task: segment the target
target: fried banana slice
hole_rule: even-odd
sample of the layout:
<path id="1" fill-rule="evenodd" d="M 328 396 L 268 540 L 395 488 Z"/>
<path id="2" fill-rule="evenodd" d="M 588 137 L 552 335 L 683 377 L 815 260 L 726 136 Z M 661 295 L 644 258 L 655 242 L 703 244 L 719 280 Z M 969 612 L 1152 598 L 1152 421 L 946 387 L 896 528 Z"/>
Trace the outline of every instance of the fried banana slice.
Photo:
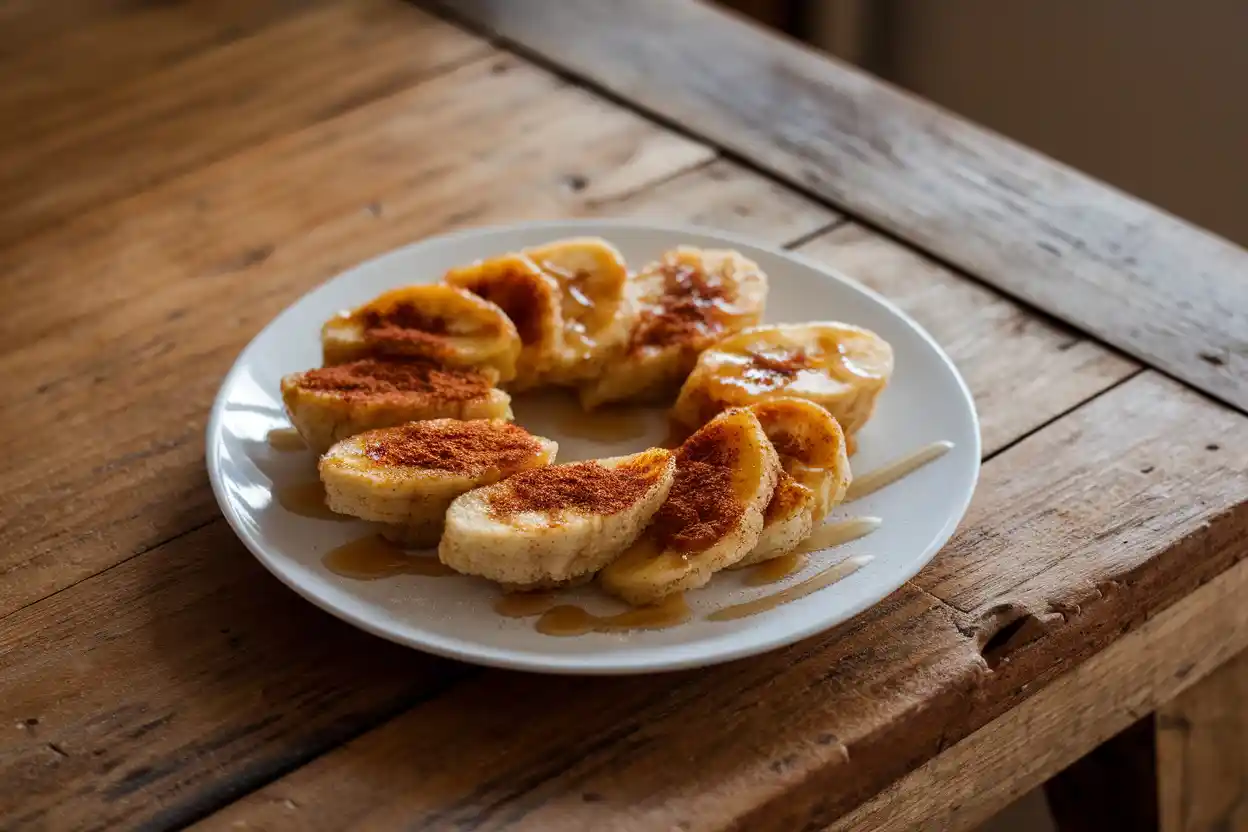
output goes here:
<path id="1" fill-rule="evenodd" d="M 397 425 L 412 421 L 443 418 L 470 419 L 488 418 L 508 420 L 512 418 L 509 395 L 493 387 L 496 377 L 495 371 L 449 368 L 425 359 L 366 359 L 333 366 L 286 375 L 281 382 L 282 399 L 292 423 L 310 449 L 319 454 L 325 452 L 336 442 L 367 430 Z"/>
<path id="2" fill-rule="evenodd" d="M 524 472 L 489 487 L 466 493 L 451 504 L 439 550 L 440 561 L 462 573 L 476 575 L 517 588 L 529 589 L 568 584 L 598 571 L 636 541 L 669 493 L 677 467 L 672 451 L 652 449 L 633 455 L 555 466 Z"/>
<path id="3" fill-rule="evenodd" d="M 561 308 L 560 287 L 556 280 L 544 272 L 528 257 L 518 254 L 507 254 L 448 271 L 444 278 L 445 283 L 464 289 L 498 306 L 513 323 L 521 343 L 515 376 L 509 380 L 509 389 L 516 390 L 528 389 L 542 382 L 549 371 L 560 362 L 564 325 Z"/>
<path id="4" fill-rule="evenodd" d="M 878 397 L 888 383 L 893 367 L 893 351 L 888 343 L 871 331 L 843 323 L 821 322 L 754 327 L 726 338 L 702 353 L 682 389 L 671 415 L 677 422 L 694 428 L 726 408 L 753 404 L 780 397 L 804 398 L 823 407 L 835 417 L 846 435 L 857 432 L 872 415 Z"/>
<path id="5" fill-rule="evenodd" d="M 370 357 L 423 357 L 452 367 L 492 368 L 503 382 L 513 377 L 522 345 L 515 327 L 499 307 L 466 290 L 437 284 L 406 287 L 386 292 L 363 306 L 340 314 L 326 322 L 322 328 L 323 362 L 328 366 Z"/>
<path id="6" fill-rule="evenodd" d="M 695 366 L 699 353 L 724 336 L 758 323 L 763 313 L 768 280 L 758 266 L 735 251 L 680 247 L 664 255 L 659 262 L 649 265 L 629 281 L 626 294 L 629 308 L 637 314 L 623 354 L 600 377 L 580 387 L 580 401 L 586 410 L 611 401 L 658 398 L 675 390 Z"/>
<path id="7" fill-rule="evenodd" d="M 600 238 L 575 238 L 557 241 L 526 250 L 522 253 L 557 282 L 560 289 L 563 336 L 558 358 L 548 372 L 545 381 L 556 384 L 570 384 L 599 377 L 607 367 L 610 360 L 622 351 L 632 323 L 625 297 L 627 270 L 623 257 L 615 247 Z"/>
<path id="8" fill-rule="evenodd" d="M 455 498 L 479 486 L 488 485 L 522 471 L 551 464 L 559 447 L 554 441 L 532 435 L 519 426 L 500 420 L 472 420 L 436 419 L 365 432 L 335 444 L 319 461 L 319 473 L 325 488 L 327 505 L 333 511 L 388 525 L 386 537 L 417 547 L 437 546 L 449 507 Z"/>
<path id="9" fill-rule="evenodd" d="M 795 548 L 809 536 L 814 527 L 815 494 L 810 488 L 798 482 L 793 476 L 782 470 L 778 478 L 776 486 L 764 512 L 764 523 L 758 542 L 753 549 L 734 566 L 741 567 L 752 565 L 786 554 Z"/>
<path id="10" fill-rule="evenodd" d="M 823 522 L 830 510 L 842 501 L 852 480 L 852 473 L 848 455 L 848 442 L 838 421 L 824 408 L 807 400 L 792 398 L 777 398 L 751 407 L 780 458 L 782 467 L 796 482 L 809 488 L 813 494 L 813 523 Z"/>
<path id="11" fill-rule="evenodd" d="M 773 494 L 780 469 L 777 453 L 766 437 L 756 416 L 747 409 L 733 409 L 725 412 L 695 433 L 675 451 L 677 470 L 671 492 L 648 529 L 635 544 L 598 574 L 601 585 L 609 592 L 633 604 L 651 604 L 673 593 L 704 586 L 715 572 L 735 564 L 756 547 L 763 525 L 764 511 Z"/>

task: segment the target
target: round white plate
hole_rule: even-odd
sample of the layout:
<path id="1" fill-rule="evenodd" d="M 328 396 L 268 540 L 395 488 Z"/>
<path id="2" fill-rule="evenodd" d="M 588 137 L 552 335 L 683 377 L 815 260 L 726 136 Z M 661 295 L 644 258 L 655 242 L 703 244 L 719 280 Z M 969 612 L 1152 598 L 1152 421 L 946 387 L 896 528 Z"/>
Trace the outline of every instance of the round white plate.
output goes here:
<path id="1" fill-rule="evenodd" d="M 598 221 L 576 221 L 517 225 L 468 231 L 422 241 L 357 266 L 310 292 L 273 320 L 244 350 L 218 392 L 207 431 L 207 464 L 216 496 L 226 518 L 244 543 L 273 574 L 312 603 L 369 632 L 412 647 L 471 662 L 545 672 L 598 674 L 643 672 L 707 665 L 771 650 L 832 627 L 888 596 L 927 563 L 953 532 L 971 500 L 980 460 L 979 426 L 970 393 L 947 356 L 918 325 L 889 302 L 849 280 L 797 255 L 709 231 Z M 267 445 L 268 430 L 289 425 L 278 394 L 281 375 L 320 365 L 319 326 L 327 317 L 399 285 L 436 281 L 450 267 L 555 239 L 596 234 L 614 242 L 634 267 L 679 244 L 734 248 L 758 262 L 771 279 L 765 321 L 841 320 L 870 328 L 889 341 L 895 350 L 895 374 L 868 426 L 862 430 L 852 468 L 861 473 L 940 439 L 954 442 L 952 451 L 901 480 L 861 500 L 838 507 L 829 521 L 863 515 L 880 516 L 883 525 L 868 537 L 812 555 L 804 571 L 782 583 L 753 589 L 743 585 L 744 572 L 721 572 L 706 588 L 687 594 L 694 619 L 669 629 L 555 638 L 535 632 L 533 619 L 505 619 L 491 610 L 499 591 L 485 582 L 463 577 L 401 576 L 364 582 L 337 576 L 321 564 L 328 550 L 369 532 L 368 524 L 311 519 L 289 513 L 274 500 L 275 489 L 315 478 L 315 459 L 310 452 L 281 452 Z M 799 600 L 750 617 L 718 623 L 704 618 L 718 608 L 778 591 L 849 555 L 870 555 L 875 559 L 846 579 Z M 559 462 L 623 454 L 661 443 L 667 431 L 663 410 L 654 410 L 648 435 L 624 442 L 594 442 L 563 437 L 541 407 L 516 407 L 518 423 L 560 442 Z M 569 594 L 569 601 L 603 613 L 623 608 L 587 586 Z"/>

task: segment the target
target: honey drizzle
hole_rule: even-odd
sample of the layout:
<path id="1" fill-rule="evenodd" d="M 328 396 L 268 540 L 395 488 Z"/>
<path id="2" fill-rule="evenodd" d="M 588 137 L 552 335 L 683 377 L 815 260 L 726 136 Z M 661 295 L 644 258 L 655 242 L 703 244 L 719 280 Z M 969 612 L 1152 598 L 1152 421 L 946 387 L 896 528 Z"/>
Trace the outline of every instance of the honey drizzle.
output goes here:
<path id="1" fill-rule="evenodd" d="M 707 616 L 708 621 L 725 621 L 738 619 L 758 614 L 800 599 L 841 580 L 857 571 L 872 560 L 872 556 L 850 556 L 810 578 L 795 585 L 759 599 L 722 608 Z"/>
<path id="2" fill-rule="evenodd" d="M 879 528 L 883 521 L 875 517 L 857 517 L 833 523 L 828 523 L 815 529 L 805 540 L 789 553 L 755 565 L 744 582 L 746 586 L 760 586 L 778 582 L 798 572 L 806 565 L 806 554 L 837 546 L 864 537 Z"/>
<path id="3" fill-rule="evenodd" d="M 344 544 L 328 552 L 321 562 L 326 568 L 338 575 L 357 580 L 372 580 L 403 575 L 416 575 L 430 577 L 444 577 L 458 574 L 436 558 L 426 555 L 412 555 L 379 535 L 373 534 Z"/>
<path id="4" fill-rule="evenodd" d="M 924 446 L 904 457 L 889 463 L 880 468 L 860 476 L 855 476 L 845 496 L 845 502 L 862 498 L 875 492 L 942 456 L 955 446 L 952 442 L 941 440 Z"/>
<path id="5" fill-rule="evenodd" d="M 266 437 L 268 444 L 275 450 L 285 452 L 298 451 L 307 449 L 306 443 L 295 428 L 275 428 L 269 431 Z"/>
<path id="6" fill-rule="evenodd" d="M 495 603 L 493 608 L 496 613 L 502 616 L 512 618 L 524 618 L 542 615 L 554 607 L 558 598 L 554 592 L 516 592 L 506 594 L 499 598 Z"/>
<path id="7" fill-rule="evenodd" d="M 568 605 L 555 606 L 542 614 L 534 626 L 537 631 L 550 636 L 578 636 L 594 632 L 601 633 L 645 629 L 650 630 L 671 627 L 688 621 L 692 615 L 682 593 L 667 597 L 657 605 L 634 608 L 615 615 L 605 616 L 595 615 L 578 606 Z"/>
<path id="8" fill-rule="evenodd" d="M 349 521 L 356 518 L 332 512 L 326 504 L 324 486 L 320 480 L 313 480 L 283 487 L 276 490 L 275 495 L 278 503 L 285 509 L 296 515 L 316 519 L 339 521 Z"/>

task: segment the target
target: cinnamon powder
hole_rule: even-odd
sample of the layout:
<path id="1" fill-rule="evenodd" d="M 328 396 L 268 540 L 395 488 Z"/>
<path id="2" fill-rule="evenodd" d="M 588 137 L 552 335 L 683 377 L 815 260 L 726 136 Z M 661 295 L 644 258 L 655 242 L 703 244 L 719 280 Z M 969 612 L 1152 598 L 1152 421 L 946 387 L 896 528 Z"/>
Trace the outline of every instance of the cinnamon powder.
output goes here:
<path id="1" fill-rule="evenodd" d="M 433 361 L 422 359 L 392 360 L 364 359 L 339 365 L 309 370 L 300 377 L 300 386 L 307 390 L 336 392 L 349 399 L 406 394 L 421 394 L 440 401 L 456 402 L 470 400 L 487 395 L 492 387 L 489 377 L 479 372 L 464 368 L 447 368 Z"/>
<path id="2" fill-rule="evenodd" d="M 589 461 L 527 470 L 509 478 L 504 487 L 494 490 L 489 497 L 490 507 L 496 514 L 505 515 L 526 511 L 548 511 L 568 510 L 591 514 L 610 515 L 627 509 L 641 499 L 653 484 L 663 466 L 643 459 L 609 469 L 594 461 Z"/>
<path id="3" fill-rule="evenodd" d="M 739 454 L 736 444 L 740 439 L 731 429 L 721 425 L 712 424 L 705 427 L 689 438 L 676 452 L 677 466 L 674 483 L 667 499 L 654 518 L 651 531 L 660 547 L 688 553 L 703 551 L 716 543 L 734 526 L 744 513 L 744 505 L 736 495 L 733 480 Z"/>
<path id="4" fill-rule="evenodd" d="M 717 315 L 723 303 L 731 301 L 728 285 L 721 281 L 709 279 L 705 271 L 685 264 L 666 263 L 661 268 L 664 279 L 664 292 L 654 307 L 643 311 L 631 339 L 632 350 L 647 346 L 662 346 L 686 343 L 717 334 L 723 327 Z"/>
<path id="5" fill-rule="evenodd" d="M 414 467 L 457 473 L 480 473 L 492 468 L 507 472 L 532 461 L 543 448 L 537 439 L 517 425 L 486 420 L 463 421 L 453 420 L 436 420 L 409 424 L 373 432 L 365 442 L 365 454 L 380 464 Z"/>
<path id="6" fill-rule="evenodd" d="M 363 312 L 360 318 L 367 340 L 374 345 L 382 347 L 390 346 L 417 345 L 433 351 L 444 346 L 444 337 L 448 331 L 448 322 L 444 317 L 427 315 L 411 302 L 400 302 L 384 310 L 368 309 Z"/>
<path id="7" fill-rule="evenodd" d="M 522 343 L 526 345 L 538 342 L 544 337 L 542 323 L 546 309 L 552 306 L 551 296 L 542 290 L 541 277 L 516 269 L 509 269 L 488 278 L 464 283 L 463 288 L 499 306 L 515 326 Z"/>

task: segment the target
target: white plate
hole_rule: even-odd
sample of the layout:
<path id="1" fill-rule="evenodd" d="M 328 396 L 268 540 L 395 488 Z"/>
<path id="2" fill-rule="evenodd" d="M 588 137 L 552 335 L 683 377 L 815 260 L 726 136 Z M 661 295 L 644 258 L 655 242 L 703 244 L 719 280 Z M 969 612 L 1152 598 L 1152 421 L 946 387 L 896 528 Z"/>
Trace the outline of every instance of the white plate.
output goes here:
<path id="1" fill-rule="evenodd" d="M 310 292 L 278 316 L 244 350 L 219 390 L 207 431 L 207 463 L 215 494 L 226 518 L 244 543 L 273 574 L 309 601 L 370 633 L 430 652 L 477 663 L 548 672 L 599 674 L 640 672 L 702 666 L 768 651 L 830 628 L 878 602 L 913 576 L 952 534 L 970 500 L 978 474 L 981 442 L 971 394 L 947 356 L 917 324 L 887 301 L 855 283 L 799 256 L 709 231 L 595 221 L 519 225 L 476 230 L 425 240 L 359 265 Z M 877 493 L 838 508 L 830 520 L 861 515 L 879 516 L 884 525 L 870 536 L 811 556 L 806 569 L 783 584 L 747 589 L 741 572 L 719 574 L 708 587 L 688 594 L 694 617 L 689 623 L 662 630 L 556 638 L 535 632 L 533 619 L 506 619 L 491 610 L 498 590 L 476 579 L 405 576 L 361 582 L 330 573 L 320 561 L 331 548 L 367 533 L 367 523 L 314 520 L 292 514 L 274 502 L 274 488 L 314 478 L 315 460 L 309 452 L 279 452 L 266 444 L 268 430 L 288 425 L 278 391 L 281 375 L 319 365 L 319 326 L 331 315 L 395 286 L 437 280 L 449 267 L 554 239 L 578 235 L 601 235 L 616 244 L 631 264 L 645 263 L 678 244 L 736 248 L 759 263 L 771 278 L 765 320 L 784 323 L 832 318 L 868 327 L 889 341 L 895 350 L 895 374 L 871 422 L 861 433 L 853 467 L 861 473 L 937 440 L 951 440 L 955 447 L 943 457 Z M 873 555 L 871 563 L 837 584 L 761 614 L 732 621 L 708 622 L 705 614 L 727 605 L 771 593 L 849 555 Z M 599 444 L 562 437 L 540 417 L 517 407 L 520 424 L 560 441 L 559 461 L 616 455 L 656 445 L 666 436 L 663 412 L 655 410 L 650 434 L 635 441 Z M 570 601 L 600 612 L 621 608 L 586 587 L 571 595 Z"/>

